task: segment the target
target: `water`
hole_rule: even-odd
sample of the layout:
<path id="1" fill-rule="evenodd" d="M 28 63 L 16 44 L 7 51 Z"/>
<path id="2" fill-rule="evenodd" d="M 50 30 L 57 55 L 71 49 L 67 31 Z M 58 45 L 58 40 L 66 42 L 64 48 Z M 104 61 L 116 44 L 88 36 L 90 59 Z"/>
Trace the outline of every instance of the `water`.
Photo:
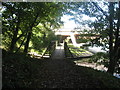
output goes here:
<path id="1" fill-rule="evenodd" d="M 114 75 L 112 75 L 120 79 L 120 74 L 114 73 Z"/>
<path id="2" fill-rule="evenodd" d="M 92 46 L 84 46 L 84 49 L 86 49 L 91 52 L 95 53 L 102 52 L 107 53 L 108 49 L 105 50 L 104 51 L 102 46 L 97 47 L 96 45 Z M 86 63 L 88 64 L 84 63 L 85 64 L 81 63 L 81 64 L 76 62 L 77 64 L 78 65 L 83 66 L 90 67 L 94 69 L 95 69 L 106 72 L 107 70 L 106 66 L 105 68 L 104 65 L 100 65 L 92 64 L 88 63 L 90 64 Z M 120 78 L 120 74 L 115 73 L 112 75 L 118 78 Z M 108 45 L 107 44 L 107 46 L 108 46 Z"/>
<path id="3" fill-rule="evenodd" d="M 88 50 L 94 53 L 103 52 L 107 53 L 106 52 L 105 50 L 102 50 L 103 47 L 99 46 L 101 47 L 92 46 L 94 47 L 90 46 L 89 45 Z"/>
<path id="4" fill-rule="evenodd" d="M 101 47 L 92 46 L 94 47 L 90 46 L 86 48 L 88 49 L 88 50 L 94 53 L 102 52 L 106 53 L 108 50 L 107 48 L 107 51 L 101 49 L 104 47 L 99 46 Z M 112 75 L 118 78 L 120 78 L 120 74 L 115 73 Z M 103 71 L 102 69 L 101 71 Z"/>
<path id="5" fill-rule="evenodd" d="M 89 50 L 89 51 L 94 53 L 103 52 L 105 53 L 109 51 L 109 49 L 105 48 L 105 50 L 102 49 L 105 47 L 101 46 L 97 46 L 96 44 L 92 45 L 91 43 L 87 43 L 85 44 L 90 46 L 84 46 L 85 49 Z M 110 45 L 105 45 L 108 47 Z"/>

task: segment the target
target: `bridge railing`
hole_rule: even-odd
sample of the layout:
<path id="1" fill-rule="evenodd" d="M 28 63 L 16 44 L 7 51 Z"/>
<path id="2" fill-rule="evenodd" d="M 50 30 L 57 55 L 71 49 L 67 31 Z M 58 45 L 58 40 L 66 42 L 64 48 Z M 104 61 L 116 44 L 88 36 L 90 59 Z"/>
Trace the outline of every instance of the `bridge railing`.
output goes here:
<path id="1" fill-rule="evenodd" d="M 68 58 L 73 58 L 73 55 L 69 49 L 68 44 L 67 46 L 67 42 L 64 42 L 64 47 L 65 57 Z"/>

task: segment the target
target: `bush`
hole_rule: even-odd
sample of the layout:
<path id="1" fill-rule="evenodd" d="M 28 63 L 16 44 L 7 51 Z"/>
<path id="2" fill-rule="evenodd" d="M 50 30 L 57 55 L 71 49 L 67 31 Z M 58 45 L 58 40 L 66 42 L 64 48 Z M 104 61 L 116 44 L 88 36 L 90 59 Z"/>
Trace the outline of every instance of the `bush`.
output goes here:
<path id="1" fill-rule="evenodd" d="M 91 40 L 86 39 L 77 39 L 76 42 L 79 43 L 85 43 Z"/>
<path id="2" fill-rule="evenodd" d="M 108 67 L 108 65 L 109 59 L 108 54 L 101 52 L 99 52 L 95 54 L 90 58 L 90 60 L 88 61 L 93 62 L 98 64 L 102 64 L 106 67 Z"/>

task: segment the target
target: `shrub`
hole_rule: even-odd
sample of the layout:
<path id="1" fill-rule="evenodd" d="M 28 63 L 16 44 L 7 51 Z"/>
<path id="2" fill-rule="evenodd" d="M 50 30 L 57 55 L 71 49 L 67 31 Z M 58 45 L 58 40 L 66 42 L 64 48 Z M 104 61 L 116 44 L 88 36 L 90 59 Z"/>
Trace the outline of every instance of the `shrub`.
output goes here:
<path id="1" fill-rule="evenodd" d="M 95 54 L 90 58 L 90 60 L 88 61 L 93 62 L 98 64 L 102 64 L 106 67 L 108 67 L 109 58 L 107 53 L 99 52 Z"/>

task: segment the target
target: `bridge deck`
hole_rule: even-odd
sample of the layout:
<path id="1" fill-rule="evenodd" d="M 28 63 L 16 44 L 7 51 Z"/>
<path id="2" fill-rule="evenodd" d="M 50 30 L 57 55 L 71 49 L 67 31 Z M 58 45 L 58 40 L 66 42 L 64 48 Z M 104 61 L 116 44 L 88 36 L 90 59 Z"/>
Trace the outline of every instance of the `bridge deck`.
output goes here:
<path id="1" fill-rule="evenodd" d="M 61 46 L 57 46 L 51 57 L 51 59 L 64 59 L 65 58 L 64 49 L 64 45 L 62 43 Z"/>

